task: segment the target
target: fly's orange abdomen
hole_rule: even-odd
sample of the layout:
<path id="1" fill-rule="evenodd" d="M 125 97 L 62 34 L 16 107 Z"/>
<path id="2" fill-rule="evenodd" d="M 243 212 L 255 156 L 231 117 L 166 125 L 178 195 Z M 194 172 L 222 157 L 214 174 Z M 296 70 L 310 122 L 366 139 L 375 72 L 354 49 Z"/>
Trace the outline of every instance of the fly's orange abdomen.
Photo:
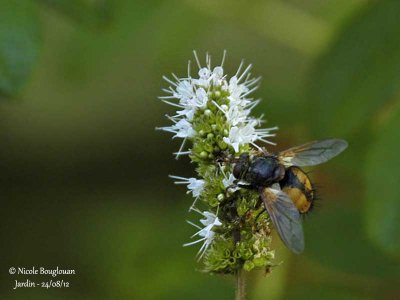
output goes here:
<path id="1" fill-rule="evenodd" d="M 297 208 L 301 213 L 307 213 L 312 208 L 315 195 L 312 184 L 306 173 L 298 167 L 293 166 L 286 169 L 285 176 L 280 182 L 281 189 L 290 197 Z"/>

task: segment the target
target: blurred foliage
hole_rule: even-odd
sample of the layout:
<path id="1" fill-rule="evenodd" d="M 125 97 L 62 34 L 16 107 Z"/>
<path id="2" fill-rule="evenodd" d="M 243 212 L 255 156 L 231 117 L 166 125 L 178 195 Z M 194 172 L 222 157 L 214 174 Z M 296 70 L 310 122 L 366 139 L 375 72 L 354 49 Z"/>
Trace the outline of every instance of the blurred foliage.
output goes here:
<path id="1" fill-rule="evenodd" d="M 305 255 L 312 259 L 316 260 L 323 265 L 329 265 L 331 268 L 351 274 L 358 274 L 362 276 L 371 276 L 381 278 L 400 278 L 400 267 L 395 261 L 384 255 L 377 249 L 372 244 L 365 236 L 359 234 L 363 219 L 361 215 L 362 211 L 349 207 L 341 207 L 328 210 L 324 210 L 306 223 L 308 247 Z"/>
<path id="2" fill-rule="evenodd" d="M 351 20 L 325 55 L 321 58 L 311 79 L 310 106 L 313 117 L 322 126 L 317 126 L 318 133 L 325 132 L 335 135 L 346 135 L 366 126 L 371 118 L 385 103 L 393 98 L 397 94 L 400 80 L 400 28 L 398 24 L 398 13 L 400 9 L 400 1 L 393 0 L 373 3 Z"/>
<path id="3" fill-rule="evenodd" d="M 35 5 L 30 0 L 4 0 L 0 2 L 1 9 L 0 10 L 0 93 L 7 94 L 15 94 L 24 84 L 28 77 L 29 78 L 38 57 L 39 50 L 41 45 L 39 22 Z"/>
<path id="4" fill-rule="evenodd" d="M 170 153 L 178 148 L 178 143 L 168 141 L 169 137 L 154 131 L 154 127 L 164 124 L 163 116 L 169 108 L 154 99 L 163 85 L 160 75 L 174 72 L 184 76 L 191 50 L 210 51 L 218 62 L 223 49 L 229 50 L 225 68 L 232 74 L 243 56 L 254 65 L 254 74 L 263 76 L 262 86 L 254 95 L 264 99 L 254 113 L 265 113 L 269 125 L 280 125 L 277 140 L 280 149 L 309 140 L 333 136 L 348 139 L 350 147 L 339 157 L 311 173 L 322 199 L 313 213 L 305 219 L 306 247 L 304 255 L 294 256 L 285 249 L 276 236 L 273 242 L 277 250 L 277 263 L 284 261 L 268 276 L 259 273 L 249 274 L 249 298 L 255 299 L 399 299 L 400 198 L 398 187 L 400 108 L 399 94 L 400 38 L 398 20 L 400 5 L 398 1 L 335 0 L 323 1 L 314 0 L 224 1 L 168 1 L 2 0 L 0 14 L 0 90 L 3 98 L 0 104 L 0 138 L 3 142 L 0 152 L 2 202 L 0 236 L 6 245 L 1 250 L 0 299 L 233 299 L 233 282 L 229 277 L 209 276 L 196 271 L 195 248 L 180 247 L 193 232 L 183 221 L 197 218 L 186 211 L 191 199 L 169 181 L 166 174 L 191 175 L 192 168 L 185 159 L 176 162 Z M 78 275 L 70 279 L 72 288 L 62 290 L 10 290 L 14 279 L 5 270 L 13 266 L 63 266 L 77 269 Z"/>
<path id="5" fill-rule="evenodd" d="M 398 185 L 400 181 L 400 174 L 395 163 L 399 160 L 400 146 L 400 141 L 398 136 L 400 125 L 400 110 L 397 109 L 394 116 L 377 134 L 379 135 L 376 142 L 369 151 L 367 164 L 365 174 L 366 188 L 366 215 L 367 229 L 370 237 L 374 241 L 384 250 L 395 257 L 400 258 L 400 191 Z"/>
<path id="6" fill-rule="evenodd" d="M 328 285 L 323 286 L 317 285 L 310 288 L 311 287 L 295 286 L 286 294 L 284 299 L 289 299 L 287 300 L 296 299 L 315 299 L 334 300 L 338 299 L 345 300 L 351 300 L 372 299 L 368 296 L 361 295 L 356 292 L 350 290 L 344 289 L 340 286 Z"/>
<path id="7" fill-rule="evenodd" d="M 0 92 L 9 95 L 16 95 L 30 76 L 39 56 L 41 43 L 41 39 L 38 10 L 37 6 L 34 0 L 2 0 L 0 3 L 1 7 L 0 14 Z M 89 1 L 87 0 L 73 0 L 69 1 L 61 0 L 36 0 L 70 18 L 91 28 L 105 27 L 103 26 L 109 22 L 112 16 L 112 6 L 110 1 L 106 0 Z"/>
<path id="8" fill-rule="evenodd" d="M 52 8 L 63 16 L 67 16 L 73 20 L 92 28 L 104 27 L 107 23 L 111 21 L 113 10 L 112 1 L 106 0 L 96 0 L 92 1 L 88 0 L 71 0 L 67 1 L 63 0 L 35 0 L 41 3 Z"/>

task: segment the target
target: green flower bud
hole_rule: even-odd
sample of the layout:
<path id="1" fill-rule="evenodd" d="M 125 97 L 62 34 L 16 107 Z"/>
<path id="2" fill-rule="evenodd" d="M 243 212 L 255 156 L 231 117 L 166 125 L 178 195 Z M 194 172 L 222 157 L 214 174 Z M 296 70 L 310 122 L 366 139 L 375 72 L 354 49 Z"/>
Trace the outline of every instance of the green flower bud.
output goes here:
<path id="1" fill-rule="evenodd" d="M 203 150 L 200 154 L 200 157 L 205 158 L 209 157 L 208 156 L 208 153 L 204 151 Z"/>
<path id="2" fill-rule="evenodd" d="M 251 261 L 246 261 L 243 266 L 244 270 L 248 271 L 252 271 L 250 270 L 254 269 L 255 266 L 253 262 Z"/>

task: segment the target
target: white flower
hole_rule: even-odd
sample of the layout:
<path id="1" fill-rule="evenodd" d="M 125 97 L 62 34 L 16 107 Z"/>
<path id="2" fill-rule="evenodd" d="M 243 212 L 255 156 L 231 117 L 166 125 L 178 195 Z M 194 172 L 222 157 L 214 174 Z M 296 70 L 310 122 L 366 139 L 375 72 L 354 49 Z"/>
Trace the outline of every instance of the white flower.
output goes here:
<path id="1" fill-rule="evenodd" d="M 223 184 L 225 188 L 231 187 L 236 179 L 232 173 L 230 173 L 228 177 L 227 177 L 225 173 L 224 175 Z"/>
<path id="2" fill-rule="evenodd" d="M 207 104 L 208 100 L 208 96 L 206 91 L 202 88 L 200 88 L 196 90 L 196 96 L 194 99 L 194 105 L 199 108 L 204 108 Z"/>
<path id="3" fill-rule="evenodd" d="M 211 71 L 209 68 L 203 67 L 198 71 L 199 79 L 194 79 L 193 82 L 197 85 L 206 88 L 209 86 Z"/>
<path id="4" fill-rule="evenodd" d="M 191 121 L 192 121 L 196 110 L 196 107 L 194 106 L 188 106 L 183 109 L 184 110 L 177 111 L 177 113 L 176 117 L 186 117 L 186 120 Z"/>
<path id="5" fill-rule="evenodd" d="M 223 82 L 224 72 L 222 66 L 218 66 L 213 69 L 212 75 L 211 77 L 214 85 L 221 85 Z"/>
<path id="6" fill-rule="evenodd" d="M 255 141 L 260 140 L 267 143 L 274 145 L 275 144 L 265 139 L 265 137 L 275 136 L 275 134 L 270 134 L 270 131 L 278 129 L 277 127 L 262 129 L 255 129 L 255 127 L 258 123 L 258 120 L 254 120 L 242 127 L 235 126 L 230 129 L 228 138 L 224 136 L 223 141 L 233 147 L 235 152 L 239 152 L 239 145 L 250 144 L 259 149 L 261 148 L 255 144 Z"/>
<path id="7" fill-rule="evenodd" d="M 189 122 L 193 119 L 195 113 L 198 108 L 205 108 L 207 104 L 208 100 L 208 96 L 206 91 L 202 88 L 200 88 L 196 90 L 196 92 L 189 98 L 184 98 L 186 99 L 181 98 L 180 104 L 182 105 L 183 110 L 177 111 L 177 113 L 176 117 L 180 117 L 184 116 Z"/>
<path id="8" fill-rule="evenodd" d="M 229 100 L 232 102 L 237 101 L 239 100 L 240 102 L 241 95 L 248 91 L 248 89 L 245 85 L 241 84 L 238 83 L 238 80 L 236 76 L 234 76 L 229 80 L 229 84 L 228 89 L 230 93 L 230 95 Z"/>
<path id="9" fill-rule="evenodd" d="M 195 198 L 199 197 L 204 188 L 204 180 L 200 179 L 192 178 L 186 178 L 178 176 L 171 175 L 168 177 L 179 180 L 174 182 L 176 184 L 186 184 L 189 191 L 187 192 L 192 194 Z"/>
<path id="10" fill-rule="evenodd" d="M 257 135 L 255 133 L 255 128 L 251 125 L 253 124 L 248 124 L 245 126 L 240 128 L 235 126 L 231 128 L 229 132 L 229 136 L 223 138 L 223 141 L 233 147 L 236 153 L 239 152 L 239 146 L 245 144 L 252 143 L 257 139 Z"/>
<path id="11" fill-rule="evenodd" d="M 200 239 L 189 243 L 186 243 L 182 246 L 188 246 L 196 244 L 200 242 L 204 242 L 197 254 L 200 260 L 206 251 L 211 244 L 214 238 L 215 233 L 212 229 L 216 226 L 221 226 L 222 224 L 218 218 L 214 213 L 206 211 L 202 212 L 197 209 L 193 209 L 204 217 L 204 219 L 199 220 L 204 227 L 203 228 L 189 221 L 186 221 L 190 224 L 199 229 L 200 230 L 190 237 L 192 238 L 199 235 Z"/>
<path id="12" fill-rule="evenodd" d="M 199 74 L 200 79 L 207 80 L 208 80 L 211 74 L 211 72 L 209 68 L 204 67 L 202 68 L 198 71 L 198 76 Z"/>
<path id="13" fill-rule="evenodd" d="M 245 123 L 248 117 L 248 115 L 250 111 L 248 110 L 244 110 L 238 106 L 234 105 L 230 106 L 232 107 L 228 107 L 225 105 L 220 106 L 214 101 L 212 102 L 225 114 L 228 124 L 235 126 L 239 124 L 240 123 Z"/>
<path id="14" fill-rule="evenodd" d="M 221 166 L 219 166 L 224 178 L 222 181 L 224 188 L 228 190 L 229 192 L 233 193 L 238 190 L 240 190 L 240 188 L 238 184 L 235 184 L 236 179 L 232 173 L 228 173 L 228 174 L 224 172 L 224 167 L 220 165 Z"/>
<path id="15" fill-rule="evenodd" d="M 171 126 L 162 127 L 158 129 L 174 133 L 176 134 L 173 137 L 185 138 L 192 137 L 196 134 L 195 133 L 194 129 L 192 128 L 192 124 L 185 119 L 181 119 L 177 122 L 174 118 L 170 118 L 175 124 Z"/>
<path id="16" fill-rule="evenodd" d="M 195 199 L 190 208 L 189 207 L 189 211 L 193 209 L 195 204 L 197 201 L 201 193 L 203 192 L 204 188 L 205 181 L 201 179 L 191 178 L 186 178 L 178 176 L 169 175 L 170 178 L 178 180 L 173 183 L 178 184 L 186 184 L 188 189 L 187 194 L 192 193 L 192 194 Z"/>
<path id="17" fill-rule="evenodd" d="M 178 82 L 178 85 L 176 86 L 176 90 L 173 95 L 174 95 L 175 98 L 179 99 L 181 104 L 185 104 L 187 100 L 192 98 L 195 94 L 194 88 L 190 81 L 186 80 L 185 80 Z"/>

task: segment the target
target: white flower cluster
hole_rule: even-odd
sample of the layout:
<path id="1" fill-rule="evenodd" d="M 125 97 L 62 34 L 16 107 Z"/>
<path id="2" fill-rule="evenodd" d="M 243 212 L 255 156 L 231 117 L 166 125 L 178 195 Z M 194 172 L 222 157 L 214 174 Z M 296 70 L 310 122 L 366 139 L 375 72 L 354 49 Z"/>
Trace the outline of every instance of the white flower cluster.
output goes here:
<path id="1" fill-rule="evenodd" d="M 199 220 L 204 227 L 202 229 L 200 226 L 188 221 L 187 222 L 198 229 L 200 230 L 194 234 L 191 238 L 198 236 L 201 238 L 196 241 L 184 244 L 184 246 L 188 246 L 203 242 L 203 244 L 198 253 L 199 259 L 203 256 L 205 252 L 211 244 L 213 240 L 215 233 L 212 229 L 216 226 L 221 226 L 222 224 L 216 215 L 211 212 L 206 211 L 202 212 L 198 210 L 195 206 L 196 201 L 203 191 L 204 187 L 205 181 L 201 179 L 191 178 L 187 178 L 178 176 L 170 175 L 169 177 L 176 180 L 174 183 L 177 184 L 183 184 L 187 185 L 188 192 L 186 193 L 190 194 L 191 193 L 195 199 L 188 211 L 194 210 L 206 218 Z M 233 185 L 235 178 L 231 172 L 227 174 L 221 169 L 223 173 L 224 177 L 223 182 L 224 187 L 227 188 Z M 233 191 L 240 189 L 238 186 Z"/>
<path id="2" fill-rule="evenodd" d="M 204 227 L 203 228 L 189 221 L 186 221 L 190 224 L 199 229 L 200 230 L 191 237 L 200 236 L 200 239 L 193 242 L 187 243 L 183 246 L 188 246 L 196 244 L 203 241 L 203 244 L 198 253 L 200 259 L 208 248 L 214 238 L 215 232 L 212 230 L 214 226 L 218 226 L 222 225 L 222 224 L 216 215 L 211 212 L 206 211 L 202 212 L 195 208 L 195 204 L 198 198 L 202 192 L 204 188 L 204 180 L 193 178 L 185 178 L 183 177 L 170 175 L 169 177 L 177 180 L 174 184 L 186 184 L 188 189 L 187 193 L 191 193 L 195 199 L 193 203 L 189 209 L 197 212 L 206 218 L 200 220 Z"/>
<path id="3" fill-rule="evenodd" d="M 209 97 L 210 90 L 218 86 L 223 91 L 229 92 L 229 105 L 224 105 L 220 106 L 215 102 L 213 102 L 225 115 L 230 128 L 228 135 L 222 139 L 227 144 L 232 146 L 235 152 L 239 152 L 240 145 L 251 144 L 257 148 L 256 141 L 261 141 L 271 144 L 275 144 L 265 139 L 274 135 L 269 132 L 277 129 L 276 127 L 263 129 L 255 129 L 262 123 L 261 119 L 256 119 L 250 116 L 251 110 L 257 105 L 259 101 L 248 97 L 253 91 L 257 89 L 259 78 L 252 78 L 250 73 L 251 65 L 250 65 L 242 71 L 243 65 L 243 61 L 240 65 L 235 75 L 229 79 L 224 74 L 223 65 L 225 56 L 225 52 L 220 66 L 211 68 L 211 58 L 208 54 L 206 57 L 206 67 L 202 67 L 197 56 L 196 52 L 193 52 L 199 69 L 198 74 L 198 78 L 192 78 L 190 72 L 190 60 L 188 66 L 188 74 L 187 78 L 179 78 L 173 74 L 174 81 L 164 76 L 164 78 L 171 86 L 167 89 L 162 90 L 170 95 L 160 97 L 160 99 L 166 103 L 178 108 L 176 115 L 167 117 L 173 122 L 173 125 L 159 128 L 158 129 L 174 133 L 174 137 L 183 138 L 184 140 L 177 155 L 190 154 L 190 151 L 182 151 L 186 139 L 194 137 L 196 133 L 192 126 L 193 118 L 197 110 L 203 109 L 205 114 L 209 113 L 206 108 L 209 101 L 212 101 Z"/>
<path id="4" fill-rule="evenodd" d="M 212 242 L 214 237 L 215 233 L 212 229 L 217 226 L 221 226 L 222 224 L 216 215 L 211 212 L 202 212 L 196 209 L 193 209 L 205 218 L 200 220 L 200 221 L 204 227 L 203 228 L 189 221 L 186 221 L 190 224 L 199 229 L 200 230 L 190 237 L 192 238 L 199 235 L 200 239 L 189 243 L 184 244 L 184 246 L 189 246 L 200 242 L 204 242 L 198 253 L 199 261 L 203 255 Z"/>

